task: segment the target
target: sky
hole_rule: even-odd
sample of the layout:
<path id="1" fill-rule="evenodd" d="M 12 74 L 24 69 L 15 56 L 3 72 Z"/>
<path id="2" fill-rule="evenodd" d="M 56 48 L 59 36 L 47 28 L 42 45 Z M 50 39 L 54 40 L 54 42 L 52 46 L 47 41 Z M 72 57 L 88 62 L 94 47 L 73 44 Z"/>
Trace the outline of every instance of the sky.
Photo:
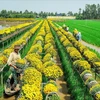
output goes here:
<path id="1" fill-rule="evenodd" d="M 85 5 L 88 4 L 100 4 L 100 0 L 0 0 L 0 11 L 4 9 L 6 9 L 8 12 L 8 10 L 19 11 L 25 11 L 27 9 L 28 11 L 39 12 L 41 11 L 46 12 L 54 12 L 63 13 L 67 13 L 69 11 L 73 11 L 71 12 L 75 13 L 79 11 L 79 8 L 85 9 Z"/>

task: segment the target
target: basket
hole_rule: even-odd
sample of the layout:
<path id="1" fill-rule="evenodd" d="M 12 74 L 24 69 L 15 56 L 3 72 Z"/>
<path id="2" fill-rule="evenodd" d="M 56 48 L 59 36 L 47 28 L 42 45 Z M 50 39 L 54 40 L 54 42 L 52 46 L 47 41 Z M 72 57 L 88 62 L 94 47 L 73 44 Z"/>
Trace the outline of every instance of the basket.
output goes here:
<path id="1" fill-rule="evenodd" d="M 98 83 L 98 82 L 94 80 L 94 81 L 89 82 L 87 85 L 90 89 L 93 85 L 99 84 Z"/>
<path id="2" fill-rule="evenodd" d="M 55 92 L 49 92 L 51 93 L 47 94 L 45 100 L 60 100 L 60 99 L 59 95 Z M 56 99 L 51 99 L 52 97 L 53 96 L 55 95 Z"/>
<path id="3" fill-rule="evenodd" d="M 21 69 L 23 69 L 25 66 L 25 64 L 16 63 L 16 66 Z"/>
<path id="4" fill-rule="evenodd" d="M 90 77 L 92 77 L 92 74 L 88 73 L 86 73 L 83 77 L 84 81 L 85 81 Z"/>

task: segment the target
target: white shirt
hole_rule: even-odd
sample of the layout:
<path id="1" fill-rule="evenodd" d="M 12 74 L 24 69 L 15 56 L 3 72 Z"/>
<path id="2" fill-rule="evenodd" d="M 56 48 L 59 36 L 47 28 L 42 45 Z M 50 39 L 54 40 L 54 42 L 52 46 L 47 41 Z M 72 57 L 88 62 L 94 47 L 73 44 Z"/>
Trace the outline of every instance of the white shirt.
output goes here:
<path id="1" fill-rule="evenodd" d="M 9 57 L 7 63 L 8 65 L 12 64 L 10 65 L 15 65 L 17 60 L 20 59 L 21 59 L 21 57 L 19 53 L 17 54 L 16 52 L 12 52 Z"/>
<path id="2" fill-rule="evenodd" d="M 69 29 L 69 27 L 67 27 L 67 32 Z"/>

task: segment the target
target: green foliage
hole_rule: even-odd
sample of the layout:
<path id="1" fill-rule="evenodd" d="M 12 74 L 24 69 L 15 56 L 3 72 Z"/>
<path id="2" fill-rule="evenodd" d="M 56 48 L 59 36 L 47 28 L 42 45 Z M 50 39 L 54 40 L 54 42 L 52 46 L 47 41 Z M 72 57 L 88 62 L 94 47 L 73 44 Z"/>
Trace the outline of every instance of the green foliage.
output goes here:
<path id="1" fill-rule="evenodd" d="M 44 11 L 39 12 L 39 13 L 26 10 L 23 12 L 21 11 L 17 12 L 19 11 L 15 11 L 9 10 L 11 11 L 3 10 L 0 12 L 0 17 L 5 18 L 46 18 L 48 16 L 59 16 L 57 15 L 63 16 L 67 16 L 65 15 L 67 14 L 63 13 L 58 14 L 56 11 L 56 13 L 50 12 L 42 12 Z"/>
<path id="2" fill-rule="evenodd" d="M 86 4 L 85 6 L 85 10 L 82 11 L 82 13 L 81 13 L 81 9 L 80 7 L 79 12 L 77 16 L 76 15 L 76 19 L 100 19 L 100 4 L 94 5 L 96 4 L 89 5 L 91 4 Z"/>
<path id="3" fill-rule="evenodd" d="M 4 96 L 3 95 L 3 89 L 4 91 L 3 86 L 0 85 L 0 97 Z"/>

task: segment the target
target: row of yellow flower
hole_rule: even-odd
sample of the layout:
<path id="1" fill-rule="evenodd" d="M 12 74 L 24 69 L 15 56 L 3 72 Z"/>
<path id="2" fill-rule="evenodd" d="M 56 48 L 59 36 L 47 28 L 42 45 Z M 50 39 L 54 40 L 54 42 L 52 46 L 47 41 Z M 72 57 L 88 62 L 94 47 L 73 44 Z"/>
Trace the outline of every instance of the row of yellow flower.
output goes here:
<path id="1" fill-rule="evenodd" d="M 57 92 L 58 90 L 58 88 L 55 82 L 56 81 L 50 80 L 51 81 L 47 82 L 46 86 L 45 84 L 44 87 L 43 92 L 46 94 L 48 94 L 52 92 Z"/>
<path id="2" fill-rule="evenodd" d="M 28 23 L 26 23 L 17 25 L 15 26 L 11 26 L 11 27 L 0 30 L 0 35 L 6 36 L 13 32 L 14 32 L 18 29 L 20 29 L 30 25 L 34 23 L 32 22 Z"/>
<path id="3" fill-rule="evenodd" d="M 41 71 L 42 73 L 42 68 L 43 64 L 42 61 L 42 57 L 41 53 L 42 55 L 42 50 L 43 50 L 42 46 L 44 42 L 44 38 L 43 37 L 45 34 L 44 27 L 44 23 L 43 23 L 41 28 L 37 36 L 33 42 L 32 46 L 25 58 L 27 61 L 28 63 L 29 61 L 29 66 L 25 71 L 23 77 L 24 85 L 23 83 L 21 94 L 23 95 L 18 99 L 21 100 L 41 100 L 43 99 L 41 91 L 42 76 Z"/>
<path id="4" fill-rule="evenodd" d="M 77 49 L 72 46 L 72 44 L 76 45 L 77 47 L 77 42 L 74 38 L 73 36 L 66 32 L 62 29 L 57 29 L 50 21 L 51 26 L 55 29 L 60 39 L 60 40 L 67 50 L 67 51 L 72 59 L 73 59 L 74 63 L 73 62 L 74 67 L 78 69 L 79 70 L 81 74 L 80 74 L 83 79 L 85 83 L 89 88 L 90 89 L 90 93 L 95 96 L 96 100 L 100 100 L 100 86 L 98 82 L 93 78 L 91 70 L 90 71 L 91 67 L 90 65 L 87 61 L 83 60 L 82 61 L 82 57 L 80 53 Z M 86 50 L 88 49 L 84 46 L 83 45 L 81 49 L 82 49 L 82 52 L 83 50 L 82 48 L 84 48 L 84 50 Z M 64 41 L 68 40 L 66 41 L 68 41 L 66 44 L 68 43 L 68 45 L 64 45 Z M 92 57 L 93 56 L 90 57 L 91 59 Z M 97 56 L 93 53 L 94 54 L 93 57 L 94 55 Z M 67 39 L 66 37 L 67 35 Z"/>
<path id="5" fill-rule="evenodd" d="M 72 37 L 73 39 L 70 38 L 70 36 L 67 36 L 67 37 L 71 42 L 72 40 L 73 45 L 78 49 L 85 58 L 87 61 L 88 59 L 88 61 L 95 69 L 96 67 L 99 73 L 100 70 L 100 58 L 98 58 L 96 54 L 88 49 L 88 48 L 79 42 L 75 40 L 74 37 Z"/>
<path id="6" fill-rule="evenodd" d="M 68 35 L 70 36 L 66 35 L 67 37 L 72 43 L 79 51 L 85 58 L 87 61 L 88 59 L 88 61 L 93 68 L 97 68 L 96 69 L 99 74 L 100 70 L 100 58 L 98 58 L 96 54 L 88 49 L 87 47 L 83 45 L 79 42 L 75 40 L 73 36 L 70 35 Z M 69 37 L 71 36 L 72 38 Z"/>
<path id="7" fill-rule="evenodd" d="M 45 44 L 44 48 L 45 56 L 43 58 L 44 65 L 45 67 L 43 71 L 43 72 L 46 77 L 55 79 L 58 78 L 63 75 L 63 73 L 61 69 L 57 64 L 56 61 L 57 63 L 57 50 L 56 52 L 55 47 L 54 36 L 53 38 L 52 34 L 50 30 L 50 26 L 49 28 L 48 22 L 46 22 L 46 27 L 45 28 L 47 35 L 46 33 L 45 40 Z"/>
<path id="8" fill-rule="evenodd" d="M 25 56 L 26 60 L 30 63 L 30 67 L 31 65 L 35 70 L 35 68 L 42 73 L 43 71 L 43 70 L 42 55 L 41 55 L 43 51 L 43 47 L 42 47 L 44 44 L 44 38 L 45 34 L 46 34 L 44 29 L 45 23 L 46 22 L 44 22 L 38 34 L 33 43 L 33 44 L 26 57 Z M 32 84 L 30 85 L 37 84 L 38 87 L 38 84 L 40 89 L 40 84 L 41 80 L 39 83 L 38 79 L 34 81 L 35 80 L 30 80 L 30 77 L 29 79 L 30 76 L 31 71 L 26 73 L 28 74 L 26 75 L 29 75 L 28 77 L 25 78 L 23 77 L 24 80 L 26 81 L 26 80 L 30 82 L 31 81 Z M 35 74 L 34 72 L 32 77 L 31 75 L 31 79 L 35 78 L 34 77 L 34 73 Z M 33 93 L 29 93 L 27 94 L 34 95 Z M 23 96 L 23 99 L 26 95 L 23 94 L 22 98 Z M 37 100 L 42 100 L 42 97 L 41 99 L 37 98 Z M 28 100 L 34 99 L 35 100 L 35 98 L 32 98 Z"/>
<path id="9" fill-rule="evenodd" d="M 65 34 L 65 31 L 64 30 L 60 28 L 58 30 L 50 21 L 50 23 L 52 26 L 56 31 L 59 38 L 61 42 L 64 46 L 65 47 L 67 52 L 68 52 L 70 56 L 73 61 L 76 61 L 75 63 L 74 64 L 75 67 L 81 72 L 87 69 L 91 69 L 91 66 L 89 65 L 87 61 L 83 60 L 81 53 L 74 47 L 73 47 L 72 43 L 68 40 Z M 72 36 L 70 33 L 69 35 L 66 31 L 66 34 L 70 36 L 71 35 Z M 79 60 L 77 61 L 75 60 Z M 83 63 L 84 63 L 84 64 L 83 65 Z"/>
<path id="10" fill-rule="evenodd" d="M 47 21 L 44 23 L 46 24 L 45 27 L 46 33 L 45 37 L 44 52 L 45 54 L 43 58 L 43 68 L 44 68 L 43 72 L 45 76 L 51 79 L 55 79 L 58 78 L 63 75 L 63 73 L 61 69 L 57 64 L 57 52 L 55 48 L 56 46 L 55 47 L 54 37 L 53 37 L 51 32 L 50 29 L 50 28 Z M 46 95 L 47 94 L 54 92 L 57 92 L 58 90 L 56 83 L 55 85 L 54 82 L 48 82 L 44 87 L 43 91 Z"/>
<path id="11" fill-rule="evenodd" d="M 42 100 L 43 99 L 41 91 L 41 86 L 42 78 L 42 74 L 34 68 L 33 67 L 29 67 L 24 71 L 23 80 L 23 84 L 21 92 L 21 97 L 17 100 Z"/>
<path id="12" fill-rule="evenodd" d="M 34 41 L 33 44 L 26 57 L 25 57 L 30 64 L 31 66 L 35 67 L 38 71 L 43 72 L 43 67 L 42 58 L 43 46 L 44 42 L 44 38 L 45 34 L 46 34 L 44 28 L 45 24 L 45 20 L 41 28 Z"/>
<path id="13" fill-rule="evenodd" d="M 27 54 L 26 59 L 30 62 L 31 66 L 33 66 L 39 71 L 43 73 L 48 77 L 52 78 L 56 78 L 60 76 L 60 73 L 62 76 L 62 72 L 61 70 L 56 64 L 56 59 L 57 53 L 54 47 L 54 42 L 53 38 L 54 39 L 50 31 L 50 29 L 46 20 L 43 25 L 43 27 L 41 27 L 41 29 L 36 38 L 34 41 L 33 45 L 28 53 L 28 56 Z M 43 57 L 39 56 L 41 55 L 43 50 L 42 51 L 43 42 L 44 44 L 44 48 L 45 56 L 44 54 L 43 60 L 40 59 Z M 44 26 L 45 26 L 46 32 L 45 34 Z M 36 58 L 37 57 L 39 58 Z"/>
<path id="14" fill-rule="evenodd" d="M 0 21 L 4 21 L 2 20 L 7 21 L 34 21 L 36 19 L 32 18 L 0 18 Z"/>
<path id="15" fill-rule="evenodd" d="M 93 77 L 91 70 L 91 64 L 88 63 L 91 63 L 97 67 L 100 67 L 100 62 L 96 62 L 96 61 L 100 61 L 100 60 L 95 53 L 91 52 L 88 48 L 83 45 L 75 40 L 74 37 L 72 40 L 70 36 L 70 34 L 67 38 L 69 39 L 76 48 L 75 49 L 77 48 L 86 59 L 87 61 L 88 59 L 88 62 L 84 60 L 78 60 L 74 61 L 73 66 L 74 64 L 74 68 L 75 66 L 79 71 L 80 69 L 81 75 L 81 76 L 83 79 L 85 83 L 88 87 L 90 91 L 91 94 L 94 95 L 95 99 L 98 100 L 100 99 L 100 85 Z M 70 48 L 72 48 L 71 46 Z M 81 70 L 80 68 L 81 66 Z M 98 70 L 99 72 L 99 69 Z"/>
<path id="16" fill-rule="evenodd" d="M 75 45 L 75 49 L 76 48 L 80 51 L 78 52 L 76 50 L 71 53 L 71 57 L 74 58 L 75 55 L 75 59 L 78 57 L 82 58 L 81 57 L 82 56 L 85 57 L 85 58 L 89 63 L 92 67 L 97 69 L 98 73 L 100 72 L 100 58 L 98 58 L 96 54 L 88 49 L 88 48 L 80 43 L 81 42 L 76 41 L 76 40 L 73 35 L 70 34 L 61 28 L 58 28 L 56 27 L 51 23 L 55 30 L 56 30 L 61 41 L 65 47 L 65 48 L 70 47 L 73 45 L 74 47 Z M 79 52 L 82 54 L 81 56 L 80 55 Z"/>
<path id="17" fill-rule="evenodd" d="M 4 65 L 7 63 L 7 57 L 2 54 L 0 54 L 0 70 L 3 66 Z"/>

